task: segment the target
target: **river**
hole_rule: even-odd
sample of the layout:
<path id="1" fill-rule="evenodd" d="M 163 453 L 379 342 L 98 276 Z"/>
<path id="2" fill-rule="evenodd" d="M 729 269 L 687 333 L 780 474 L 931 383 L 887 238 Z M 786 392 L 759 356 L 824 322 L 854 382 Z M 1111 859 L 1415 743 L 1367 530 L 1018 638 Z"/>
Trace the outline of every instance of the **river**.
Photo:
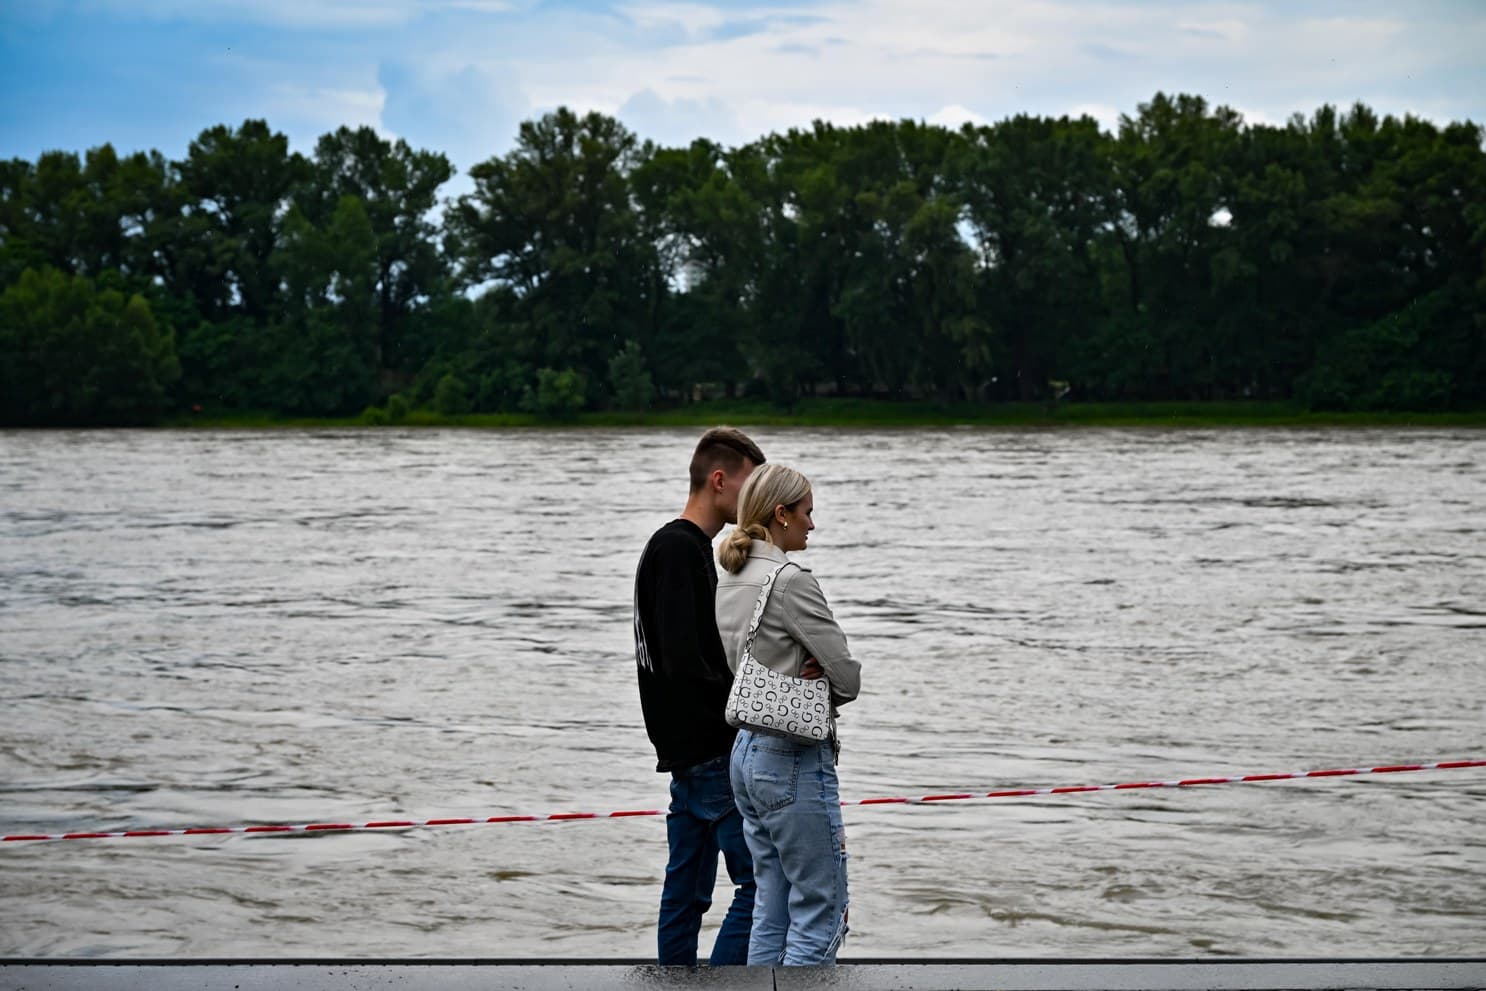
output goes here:
<path id="1" fill-rule="evenodd" d="M 630 619 L 632 567 L 648 534 L 680 509 L 694 430 L 408 430 L 0 432 L 0 833 L 650 809 L 666 801 L 635 695 Z M 1481 758 L 1486 736 L 1486 432 L 1466 430 L 854 430 L 758 428 L 765 452 L 812 477 L 818 528 L 805 553 L 863 665 L 863 696 L 842 713 L 844 799 Z M 847 809 L 853 927 L 842 956 L 1317 956 L 1481 953 L 1486 922 L 1486 770 L 1456 771 Z M 666 844 L 660 818 L 301 835 L 217 836 L 0 845 L 0 954 L 56 956 L 648 957 Z M 709 940 L 728 898 L 722 885 L 703 940 Z"/>

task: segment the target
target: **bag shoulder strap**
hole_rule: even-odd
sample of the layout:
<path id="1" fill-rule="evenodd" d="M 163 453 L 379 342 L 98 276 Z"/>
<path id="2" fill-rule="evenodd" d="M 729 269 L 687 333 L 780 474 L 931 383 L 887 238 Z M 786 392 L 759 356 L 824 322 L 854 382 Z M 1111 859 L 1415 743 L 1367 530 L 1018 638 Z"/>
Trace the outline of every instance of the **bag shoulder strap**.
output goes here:
<path id="1" fill-rule="evenodd" d="M 745 646 L 745 652 L 751 653 L 762 617 L 776 580 L 780 573 L 794 562 L 786 561 L 773 569 L 765 578 L 753 611 Z"/>

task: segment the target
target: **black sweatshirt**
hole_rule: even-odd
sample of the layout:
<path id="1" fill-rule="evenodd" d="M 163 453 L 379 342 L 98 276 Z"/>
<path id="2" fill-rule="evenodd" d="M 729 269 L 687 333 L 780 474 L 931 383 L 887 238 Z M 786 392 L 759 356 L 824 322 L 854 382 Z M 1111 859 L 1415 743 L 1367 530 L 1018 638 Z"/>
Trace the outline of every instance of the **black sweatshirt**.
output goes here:
<path id="1" fill-rule="evenodd" d="M 634 601 L 634 627 L 640 698 L 647 731 L 658 755 L 657 771 L 666 772 L 689 767 L 729 753 L 737 731 L 726 723 L 723 714 L 732 679 L 716 623 L 714 599 L 718 579 L 710 540 L 697 525 L 679 518 L 658 529 L 647 544 L 637 567 Z"/>

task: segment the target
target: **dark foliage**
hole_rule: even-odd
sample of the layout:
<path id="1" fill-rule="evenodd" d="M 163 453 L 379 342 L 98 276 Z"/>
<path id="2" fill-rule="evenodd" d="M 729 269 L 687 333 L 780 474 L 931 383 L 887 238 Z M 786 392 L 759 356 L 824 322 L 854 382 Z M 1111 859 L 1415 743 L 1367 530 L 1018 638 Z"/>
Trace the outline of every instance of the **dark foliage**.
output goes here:
<path id="1" fill-rule="evenodd" d="M 1107 134 L 1091 119 L 1019 117 L 957 132 L 912 121 L 794 130 L 731 149 L 700 139 L 687 148 L 655 148 L 604 115 L 557 111 L 522 125 L 513 150 L 472 167 L 473 192 L 441 202 L 449 160 L 359 128 L 326 134 L 306 158 L 262 120 L 204 130 L 179 162 L 152 152 L 120 157 L 111 146 L 0 163 L 0 423 L 11 424 L 146 424 L 192 406 L 315 415 L 366 414 L 369 422 L 402 420 L 408 402 L 449 414 L 529 411 L 561 419 L 587 408 L 643 409 L 713 395 L 766 394 L 787 410 L 801 395 L 838 394 L 962 401 L 1093 400 L 1297 400 L 1321 409 L 1446 409 L 1486 404 L 1486 159 L 1480 127 L 1325 108 L 1281 126 L 1252 125 L 1196 96 L 1157 96 Z"/>

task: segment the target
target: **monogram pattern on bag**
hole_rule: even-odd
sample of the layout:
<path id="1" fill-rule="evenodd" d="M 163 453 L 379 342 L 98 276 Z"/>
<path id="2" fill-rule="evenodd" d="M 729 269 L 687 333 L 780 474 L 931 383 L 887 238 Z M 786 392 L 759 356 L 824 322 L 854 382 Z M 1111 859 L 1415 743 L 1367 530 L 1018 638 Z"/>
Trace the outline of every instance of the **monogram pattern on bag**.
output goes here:
<path id="1" fill-rule="evenodd" d="M 731 725 L 767 729 L 805 740 L 825 741 L 831 733 L 829 683 L 825 678 L 807 679 L 781 674 L 761 664 L 753 655 L 753 647 L 761 619 L 775 579 L 786 565 L 780 565 L 766 577 L 754 609 L 743 652 L 727 703 L 726 720 Z"/>
<path id="2" fill-rule="evenodd" d="M 826 679 L 809 680 L 780 674 L 759 664 L 749 652 L 740 667 L 729 701 L 729 722 L 786 733 L 791 736 L 822 741 L 829 736 L 829 688 Z"/>

